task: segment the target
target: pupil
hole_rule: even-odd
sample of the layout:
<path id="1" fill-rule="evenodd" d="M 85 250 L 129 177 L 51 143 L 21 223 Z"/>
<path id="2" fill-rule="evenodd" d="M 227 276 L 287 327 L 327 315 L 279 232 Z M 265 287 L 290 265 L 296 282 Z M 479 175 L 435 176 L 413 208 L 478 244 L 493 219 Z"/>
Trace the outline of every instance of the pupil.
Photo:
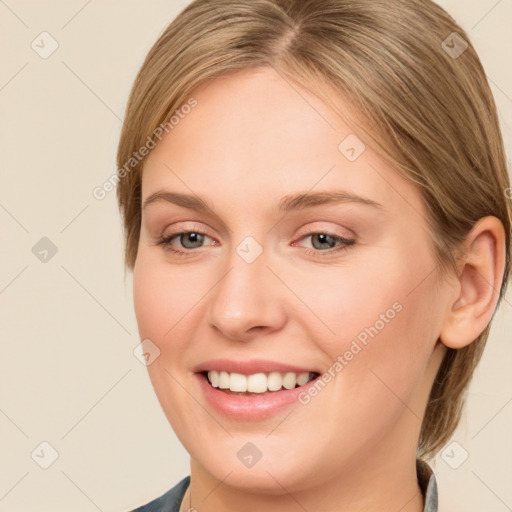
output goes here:
<path id="1" fill-rule="evenodd" d="M 320 245 L 324 245 L 325 244 L 332 245 L 329 243 L 333 241 L 333 239 L 330 235 L 324 234 L 318 234 L 316 235 L 320 243 Z"/>
<path id="2" fill-rule="evenodd" d="M 202 239 L 202 235 L 198 233 L 191 233 L 193 232 L 189 233 L 184 236 L 182 234 L 182 244 L 184 247 L 191 248 L 195 248 L 194 244 L 198 243 L 200 244 Z"/>

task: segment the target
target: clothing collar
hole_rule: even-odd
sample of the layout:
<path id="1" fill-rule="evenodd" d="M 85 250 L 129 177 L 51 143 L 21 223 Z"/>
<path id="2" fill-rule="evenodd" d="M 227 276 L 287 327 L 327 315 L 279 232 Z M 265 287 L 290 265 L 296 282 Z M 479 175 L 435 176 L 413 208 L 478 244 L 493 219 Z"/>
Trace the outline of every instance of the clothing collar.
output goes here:
<path id="1" fill-rule="evenodd" d="M 429 465 L 424 461 L 417 459 L 416 464 L 418 482 L 425 501 L 423 512 L 438 512 L 438 494 L 436 478 L 433 471 Z"/>

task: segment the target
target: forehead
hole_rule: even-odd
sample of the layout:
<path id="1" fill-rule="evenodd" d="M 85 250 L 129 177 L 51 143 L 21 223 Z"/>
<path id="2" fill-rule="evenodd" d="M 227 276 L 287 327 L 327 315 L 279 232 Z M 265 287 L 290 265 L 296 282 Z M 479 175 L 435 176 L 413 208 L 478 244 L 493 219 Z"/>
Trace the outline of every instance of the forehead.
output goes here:
<path id="1" fill-rule="evenodd" d="M 396 207 L 401 197 L 404 208 L 416 202 L 416 208 L 421 208 L 419 194 L 369 148 L 364 146 L 355 133 L 328 107 L 316 96 L 271 68 L 258 68 L 224 76 L 202 85 L 190 93 L 198 103 L 188 114 L 180 116 L 180 122 L 157 145 L 146 158 L 143 174 L 143 198 L 162 188 L 214 197 L 221 203 L 228 201 L 235 205 L 237 198 L 233 196 L 233 186 L 236 182 L 236 196 L 247 203 L 257 196 L 267 201 L 280 198 L 289 193 L 315 190 L 344 189 L 370 198 L 379 203 Z M 404 193 L 409 201 L 403 201 Z M 341 95 L 339 101 L 344 104 Z"/>

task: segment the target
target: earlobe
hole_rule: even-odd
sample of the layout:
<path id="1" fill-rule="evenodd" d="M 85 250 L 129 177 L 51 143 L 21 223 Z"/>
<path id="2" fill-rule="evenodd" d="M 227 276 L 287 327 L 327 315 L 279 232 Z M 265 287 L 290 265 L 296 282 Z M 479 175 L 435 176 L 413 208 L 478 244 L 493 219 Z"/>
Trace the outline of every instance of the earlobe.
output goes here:
<path id="1" fill-rule="evenodd" d="M 487 216 L 478 221 L 468 235 L 465 242 L 466 251 L 454 289 L 455 299 L 449 303 L 444 323 L 440 335 L 441 342 L 449 348 L 458 349 L 468 345 L 480 335 L 491 320 L 497 304 L 505 266 L 505 247 L 506 239 L 503 225 L 500 220 L 492 216 Z"/>

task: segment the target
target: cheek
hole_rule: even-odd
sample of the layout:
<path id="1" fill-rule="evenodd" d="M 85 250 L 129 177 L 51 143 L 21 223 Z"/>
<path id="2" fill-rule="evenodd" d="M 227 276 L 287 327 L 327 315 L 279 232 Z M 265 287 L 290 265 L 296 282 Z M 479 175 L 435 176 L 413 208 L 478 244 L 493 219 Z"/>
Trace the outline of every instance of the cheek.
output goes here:
<path id="1" fill-rule="evenodd" d="M 388 258 L 383 257 L 376 261 L 369 259 L 356 259 L 343 266 L 327 268 L 297 276 L 301 283 L 301 293 L 310 309 L 325 327 L 318 335 L 323 337 L 322 345 L 326 352 L 332 355 L 336 354 L 354 339 L 358 338 L 364 343 L 365 338 L 369 338 L 377 332 L 390 331 L 390 325 L 394 323 L 399 316 L 404 316 L 402 310 L 415 297 L 408 295 L 417 283 L 413 272 L 406 270 L 411 267 L 392 254 L 388 254 Z M 308 314 L 307 319 L 314 317 Z"/>
<path id="2" fill-rule="evenodd" d="M 166 265 L 159 259 L 146 255 L 142 252 L 138 258 L 134 270 L 133 285 L 134 305 L 140 336 L 151 339 L 158 345 L 163 343 L 164 339 L 172 338 L 178 342 L 179 337 L 173 336 L 175 330 L 179 328 L 181 323 L 186 323 L 187 314 L 204 293 L 197 285 L 197 280 L 194 280 L 194 286 L 191 286 L 190 278 L 182 268 Z"/>
<path id="3" fill-rule="evenodd" d="M 165 288 L 164 285 L 166 279 L 163 275 L 158 276 L 157 272 L 144 262 L 144 258 L 138 259 L 134 271 L 133 289 L 134 301 L 134 306 L 141 339 L 148 338 L 155 342 L 161 337 L 165 327 L 163 323 L 165 316 L 165 312 L 168 307 L 167 297 L 162 296 Z"/>
<path id="4" fill-rule="evenodd" d="M 158 399 L 167 418 L 177 432 L 186 432 L 185 424 L 201 425 L 200 411 L 190 408 L 190 397 L 183 387 L 182 367 L 187 365 L 183 358 L 188 341 L 187 332 L 191 327 L 191 322 L 196 322 L 190 309 L 199 301 L 200 290 L 187 286 L 187 276 L 180 267 L 173 269 L 152 255 L 140 250 L 133 274 L 133 286 L 134 304 L 140 339 L 149 339 L 160 349 L 160 355 L 146 368 Z M 188 409 L 187 415 L 182 414 Z"/>
<path id="5" fill-rule="evenodd" d="M 411 251 L 409 246 L 395 244 L 396 250 L 381 251 L 378 258 L 360 259 L 349 268 L 332 269 L 323 276 L 317 273 L 304 282 L 304 295 L 312 298 L 312 302 L 308 304 L 328 328 L 320 331 L 321 347 L 333 363 L 341 356 L 343 369 L 338 364 L 334 371 L 343 373 L 345 378 L 337 379 L 344 392 L 361 392 L 368 386 L 373 389 L 384 386 L 377 379 L 376 374 L 401 396 L 410 395 L 424 372 L 440 330 L 441 318 L 436 276 L 432 271 L 435 267 L 426 250 Z"/>

